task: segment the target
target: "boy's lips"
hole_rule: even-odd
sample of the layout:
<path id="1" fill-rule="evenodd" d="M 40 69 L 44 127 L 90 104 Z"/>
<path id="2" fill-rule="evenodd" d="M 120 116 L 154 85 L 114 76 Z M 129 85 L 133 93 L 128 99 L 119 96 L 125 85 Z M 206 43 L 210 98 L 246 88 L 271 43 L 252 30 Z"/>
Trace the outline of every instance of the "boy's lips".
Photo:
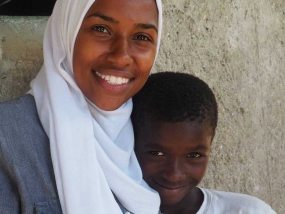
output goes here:
<path id="1" fill-rule="evenodd" d="M 162 188 L 172 191 L 178 191 L 182 189 L 187 186 L 187 184 L 185 185 L 186 184 L 182 185 L 168 185 L 162 184 L 158 182 L 153 180 L 153 181 L 156 185 L 161 187 Z"/>

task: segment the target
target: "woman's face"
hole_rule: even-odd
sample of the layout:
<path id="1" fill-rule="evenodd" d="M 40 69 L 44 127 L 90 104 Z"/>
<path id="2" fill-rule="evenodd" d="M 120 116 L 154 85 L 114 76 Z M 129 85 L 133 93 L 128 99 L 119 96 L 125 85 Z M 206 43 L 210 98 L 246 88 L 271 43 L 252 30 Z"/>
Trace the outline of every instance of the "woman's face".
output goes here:
<path id="1" fill-rule="evenodd" d="M 85 96 L 100 108 L 104 110 L 115 110 L 140 90 L 145 83 L 152 67 L 156 53 L 158 18 L 158 12 L 155 0 L 96 0 L 87 13 L 83 21 L 75 42 L 73 60 L 73 65 L 75 80 Z"/>

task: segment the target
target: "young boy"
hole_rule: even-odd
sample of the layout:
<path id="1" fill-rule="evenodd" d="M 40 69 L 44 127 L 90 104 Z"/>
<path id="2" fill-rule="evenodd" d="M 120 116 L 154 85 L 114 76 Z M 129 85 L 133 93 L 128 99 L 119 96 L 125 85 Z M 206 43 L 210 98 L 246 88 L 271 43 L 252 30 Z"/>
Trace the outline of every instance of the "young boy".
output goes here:
<path id="1" fill-rule="evenodd" d="M 203 214 L 271 214 L 275 213 L 269 205 L 254 197 L 242 194 L 210 190 L 197 187 L 204 176 L 208 163 L 212 141 L 215 135 L 215 130 L 217 125 L 218 113 L 216 100 L 213 93 L 206 83 L 198 78 L 188 74 L 168 72 L 152 74 L 143 88 L 133 99 L 134 106 L 132 116 L 136 143 L 135 150 L 137 157 L 142 169 L 144 179 L 148 185 L 158 192 L 161 198 L 161 213 L 166 214 L 190 214 L 194 213 Z"/>

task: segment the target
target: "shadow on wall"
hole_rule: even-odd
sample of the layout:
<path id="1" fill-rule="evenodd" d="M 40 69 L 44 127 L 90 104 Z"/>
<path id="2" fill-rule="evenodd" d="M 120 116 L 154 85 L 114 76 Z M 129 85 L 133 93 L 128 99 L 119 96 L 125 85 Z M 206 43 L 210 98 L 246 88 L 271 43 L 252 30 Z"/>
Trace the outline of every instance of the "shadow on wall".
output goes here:
<path id="1" fill-rule="evenodd" d="M 47 16 L 51 15 L 52 11 L 54 5 L 56 0 L 0 0 L 0 15 L 19 16 Z"/>

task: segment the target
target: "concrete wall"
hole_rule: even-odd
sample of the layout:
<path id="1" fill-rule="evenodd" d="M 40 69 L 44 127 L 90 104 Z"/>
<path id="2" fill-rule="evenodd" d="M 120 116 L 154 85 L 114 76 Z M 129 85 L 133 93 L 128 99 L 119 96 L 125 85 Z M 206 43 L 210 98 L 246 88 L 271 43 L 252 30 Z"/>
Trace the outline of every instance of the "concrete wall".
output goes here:
<path id="1" fill-rule="evenodd" d="M 164 0 L 164 33 L 160 53 L 153 72 L 168 70 L 188 72 L 196 75 L 205 80 L 213 89 L 218 100 L 220 113 L 217 134 L 212 147 L 212 154 L 208 172 L 201 186 L 221 190 L 239 192 L 256 196 L 267 202 L 279 213 L 285 213 L 285 108 L 285 0 Z M 26 18 L 0 17 L 0 101 L 10 99 L 26 92 L 31 78 L 35 76 L 42 64 L 42 37 L 47 18 L 43 17 Z"/>
<path id="2" fill-rule="evenodd" d="M 25 93 L 29 88 L 29 83 L 34 76 L 36 75 L 40 68 L 42 63 L 42 45 L 43 35 L 47 19 L 47 17 L 16 17 L 0 16 L 0 101 L 8 100 L 19 96 L 20 95 Z"/>

